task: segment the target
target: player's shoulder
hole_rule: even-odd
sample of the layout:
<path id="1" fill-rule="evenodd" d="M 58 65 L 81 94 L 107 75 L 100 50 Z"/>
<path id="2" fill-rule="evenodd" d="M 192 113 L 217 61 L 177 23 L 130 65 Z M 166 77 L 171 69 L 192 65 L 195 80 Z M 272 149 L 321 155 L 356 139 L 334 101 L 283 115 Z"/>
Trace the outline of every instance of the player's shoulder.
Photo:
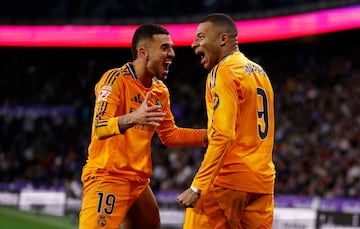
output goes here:
<path id="1" fill-rule="evenodd" d="M 222 62 L 220 63 L 220 67 L 226 68 L 230 67 L 239 66 L 244 66 L 250 61 L 242 52 L 238 51 L 237 51 L 225 57 L 224 58 Z"/>
<path id="2" fill-rule="evenodd" d="M 259 64 L 255 61 L 250 59 L 241 52 L 235 52 L 234 54 L 229 57 L 227 61 L 224 62 L 225 66 L 229 68 L 234 69 L 240 68 L 243 72 L 250 74 L 251 74 L 254 72 L 263 73 L 264 71 L 261 65 Z"/>
<path id="3" fill-rule="evenodd" d="M 152 81 L 152 87 L 153 89 L 151 90 L 156 90 L 164 92 L 167 92 L 168 94 L 168 88 L 165 83 L 161 80 L 155 77 L 154 77 Z"/>
<path id="4" fill-rule="evenodd" d="M 152 81 L 153 86 L 160 87 L 160 88 L 163 87 L 167 88 L 167 87 L 163 81 L 155 77 L 154 77 Z"/>
<path id="5" fill-rule="evenodd" d="M 121 68 L 113 68 L 106 70 L 102 75 L 102 76 L 100 80 L 101 81 L 109 81 L 110 77 L 111 78 L 117 77 L 120 73 L 119 69 Z"/>
<path id="6" fill-rule="evenodd" d="M 131 71 L 130 71 L 128 66 L 126 64 L 120 67 L 117 67 L 106 70 L 104 74 L 103 73 L 103 77 L 110 76 L 128 75 L 131 75 Z"/>
<path id="7" fill-rule="evenodd" d="M 104 72 L 100 80 L 101 83 L 106 84 L 114 84 L 115 82 L 119 77 L 122 78 L 129 76 L 131 76 L 131 72 L 126 64 L 121 67 L 118 67 L 109 69 Z"/>
<path id="8" fill-rule="evenodd" d="M 213 68 L 214 73 L 224 74 L 226 75 L 230 72 L 236 71 L 238 72 L 241 68 L 242 70 L 248 61 L 249 61 L 244 54 L 238 51 L 237 51 L 225 56 L 222 60 L 218 65 Z"/>

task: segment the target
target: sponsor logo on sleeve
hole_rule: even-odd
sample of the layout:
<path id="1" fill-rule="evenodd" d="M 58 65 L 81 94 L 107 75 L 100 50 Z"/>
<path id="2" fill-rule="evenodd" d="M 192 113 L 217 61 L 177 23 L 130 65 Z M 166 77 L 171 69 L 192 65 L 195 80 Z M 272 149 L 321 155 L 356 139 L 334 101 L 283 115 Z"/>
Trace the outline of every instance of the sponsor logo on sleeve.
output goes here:
<path id="1" fill-rule="evenodd" d="M 112 87 L 108 85 L 104 85 L 101 89 L 99 94 L 97 98 L 97 101 L 107 101 L 108 98 L 111 93 L 112 89 Z"/>

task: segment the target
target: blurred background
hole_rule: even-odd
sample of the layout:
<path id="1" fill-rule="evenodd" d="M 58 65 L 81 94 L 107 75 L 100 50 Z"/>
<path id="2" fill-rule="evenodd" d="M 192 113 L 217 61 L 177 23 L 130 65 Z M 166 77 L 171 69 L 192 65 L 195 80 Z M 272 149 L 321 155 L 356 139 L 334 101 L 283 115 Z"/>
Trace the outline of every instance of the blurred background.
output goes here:
<path id="1" fill-rule="evenodd" d="M 276 204 L 274 228 L 360 228 L 360 31 L 360 27 L 333 32 L 288 39 L 239 43 L 240 50 L 251 59 L 262 65 L 272 81 L 275 93 L 276 119 L 274 161 L 277 171 L 275 190 Z M 34 47 L 1 45 L 0 50 L 1 58 L 0 79 L 0 199 L 0 226 L 9 215 L 22 215 L 7 208 L 11 206 L 32 212 L 38 216 L 44 214 L 65 216 L 69 220 L 69 225 L 62 228 L 75 228 L 81 192 L 80 174 L 86 159 L 90 135 L 94 101 L 94 85 L 107 69 L 120 66 L 131 59 L 130 47 Z M 236 1 L 232 0 L 191 0 L 173 1 L 153 0 L 145 1 L 131 0 L 75 0 L 36 0 L 30 1 L 14 0 L 3 2 L 0 11 L 0 25 L 135 25 L 147 22 L 166 24 L 195 23 L 204 15 L 213 12 L 225 12 L 238 21 L 244 21 L 354 6 L 359 7 L 360 1 L 334 0 L 323 1 L 297 0 Z M 202 160 L 205 149 L 196 147 L 178 148 L 166 148 L 155 135 L 152 148 L 153 166 L 151 186 L 158 199 L 164 226 L 177 228 L 181 227 L 183 212 L 176 204 L 176 195 L 188 187 Z M 176 57 L 166 82 L 170 91 L 173 112 L 178 126 L 193 127 L 206 127 L 206 114 L 204 100 L 204 86 L 206 74 L 190 46 L 175 46 Z M 46 209 L 46 204 L 30 193 L 40 193 L 42 197 L 52 193 L 59 194 L 52 200 L 63 204 L 59 212 Z M 18 228 L 9 224 L 8 228 Z M 43 222 L 49 219 L 40 218 Z"/>

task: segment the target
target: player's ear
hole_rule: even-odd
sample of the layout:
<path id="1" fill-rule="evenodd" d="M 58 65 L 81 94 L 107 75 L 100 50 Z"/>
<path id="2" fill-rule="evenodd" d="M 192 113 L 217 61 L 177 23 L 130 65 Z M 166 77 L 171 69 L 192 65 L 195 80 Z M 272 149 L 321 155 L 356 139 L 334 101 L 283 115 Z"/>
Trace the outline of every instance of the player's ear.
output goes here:
<path id="1" fill-rule="evenodd" d="M 224 46 L 228 40 L 229 39 L 229 35 L 225 33 L 223 33 L 221 34 L 219 40 L 220 38 L 220 46 Z"/>
<path id="2" fill-rule="evenodd" d="M 144 60 L 148 61 L 149 57 L 145 49 L 146 48 L 140 47 L 138 50 L 138 57 L 141 58 L 146 59 Z"/>

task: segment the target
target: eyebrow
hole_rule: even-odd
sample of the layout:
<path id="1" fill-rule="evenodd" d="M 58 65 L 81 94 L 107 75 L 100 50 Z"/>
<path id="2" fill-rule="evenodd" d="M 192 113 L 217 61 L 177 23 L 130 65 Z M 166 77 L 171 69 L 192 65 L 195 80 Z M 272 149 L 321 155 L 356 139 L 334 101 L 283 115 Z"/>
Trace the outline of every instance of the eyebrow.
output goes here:
<path id="1" fill-rule="evenodd" d="M 170 43 L 162 43 L 160 46 L 161 48 L 174 47 L 174 44 Z"/>

